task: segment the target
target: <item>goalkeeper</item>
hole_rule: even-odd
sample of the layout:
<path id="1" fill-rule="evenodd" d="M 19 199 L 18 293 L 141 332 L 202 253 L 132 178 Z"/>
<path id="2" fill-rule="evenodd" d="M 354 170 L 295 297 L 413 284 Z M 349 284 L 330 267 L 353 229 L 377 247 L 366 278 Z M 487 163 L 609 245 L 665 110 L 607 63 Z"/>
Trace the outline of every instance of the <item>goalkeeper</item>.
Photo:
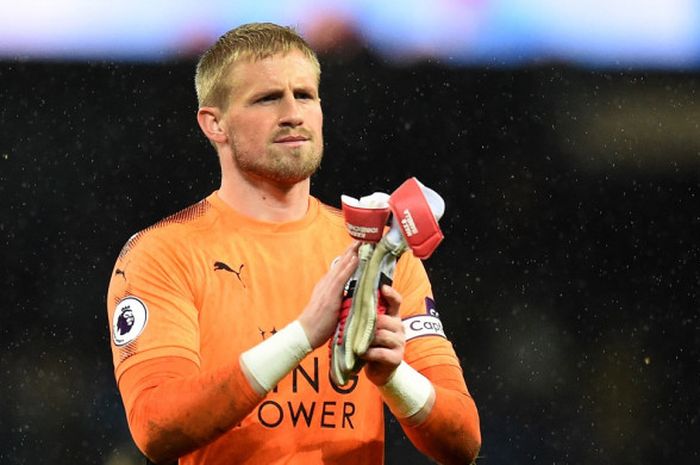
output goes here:
<path id="1" fill-rule="evenodd" d="M 424 266 L 414 253 L 406 251 L 391 269 L 392 285 L 367 284 L 370 293 L 380 286 L 380 313 L 363 309 L 373 327 L 367 347 L 350 353 L 333 375 L 328 346 L 343 340 L 339 329 L 358 309 L 341 316 L 346 285 L 358 270 L 360 244 L 349 236 L 342 213 L 310 196 L 310 177 L 320 165 L 323 150 L 322 115 L 319 93 L 320 67 L 315 54 L 295 31 L 271 24 L 248 24 L 227 32 L 199 59 L 195 80 L 199 106 L 197 117 L 199 127 L 216 150 L 221 166 L 221 188 L 196 204 L 132 236 L 119 254 L 109 286 L 107 302 L 115 374 L 133 439 L 146 456 L 155 463 L 207 464 L 383 464 L 385 403 L 412 442 L 425 455 L 443 464 L 464 464 L 474 461 L 481 443 L 477 409 L 467 389 L 458 359 L 442 328 Z M 367 325 L 355 323 L 357 335 Z"/>

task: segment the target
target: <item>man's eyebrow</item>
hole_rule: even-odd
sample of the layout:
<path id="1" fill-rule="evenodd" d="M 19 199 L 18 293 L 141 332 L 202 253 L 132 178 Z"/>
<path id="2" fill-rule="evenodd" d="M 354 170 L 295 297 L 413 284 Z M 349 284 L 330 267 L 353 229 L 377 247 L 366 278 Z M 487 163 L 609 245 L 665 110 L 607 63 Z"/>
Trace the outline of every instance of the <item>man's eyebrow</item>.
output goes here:
<path id="1" fill-rule="evenodd" d="M 283 94 L 284 90 L 278 87 L 269 87 L 267 88 L 259 89 L 252 92 L 249 96 L 250 99 L 255 100 L 262 97 L 267 96 L 277 96 Z"/>
<path id="2" fill-rule="evenodd" d="M 320 96 L 320 92 L 317 86 L 309 85 L 300 85 L 293 88 L 293 92 L 295 95 L 300 94 L 307 94 L 312 97 L 316 98 Z"/>

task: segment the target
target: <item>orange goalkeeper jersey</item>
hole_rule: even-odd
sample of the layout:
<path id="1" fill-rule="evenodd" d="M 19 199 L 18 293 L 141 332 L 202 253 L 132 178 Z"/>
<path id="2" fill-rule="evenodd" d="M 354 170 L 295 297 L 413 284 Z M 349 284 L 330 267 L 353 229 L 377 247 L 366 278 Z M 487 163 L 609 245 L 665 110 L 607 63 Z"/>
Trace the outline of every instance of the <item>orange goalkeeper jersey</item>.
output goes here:
<path id="1" fill-rule="evenodd" d="M 182 357 L 196 363 L 201 371 L 214 370 L 230 364 L 249 349 L 297 318 L 307 303 L 314 286 L 351 241 L 340 211 L 324 205 L 311 196 L 307 213 L 300 221 L 281 224 L 262 222 L 240 215 L 224 203 L 215 192 L 200 202 L 131 237 L 118 257 L 109 287 L 108 306 L 116 380 L 139 363 L 161 357 Z M 384 426 L 382 401 L 375 386 L 361 374 L 341 388 L 330 381 L 328 348 L 323 346 L 310 354 L 272 390 L 240 424 L 227 431 L 216 441 L 180 459 L 181 464 L 383 464 Z M 393 285 L 404 298 L 400 309 L 407 336 L 405 360 L 418 370 L 437 365 L 460 366 L 453 349 L 444 334 L 434 306 L 430 285 L 421 262 L 408 252 L 398 262 Z"/>

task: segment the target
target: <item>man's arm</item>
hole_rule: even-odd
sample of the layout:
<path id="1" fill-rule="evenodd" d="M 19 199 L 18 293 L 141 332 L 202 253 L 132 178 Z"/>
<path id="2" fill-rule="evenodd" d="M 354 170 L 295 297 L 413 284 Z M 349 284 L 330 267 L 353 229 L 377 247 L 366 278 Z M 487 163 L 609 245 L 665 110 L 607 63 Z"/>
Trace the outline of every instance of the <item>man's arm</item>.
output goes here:
<path id="1" fill-rule="evenodd" d="M 125 371 L 119 381 L 119 387 L 123 400 L 132 437 L 139 449 L 154 463 L 170 462 L 210 442 L 240 422 L 264 397 L 255 391 L 244 375 L 238 361 L 211 373 L 201 373 L 198 366 L 192 361 L 177 357 L 160 357 L 139 363 Z"/>
<path id="2" fill-rule="evenodd" d="M 371 347 L 363 357 L 368 363 L 364 371 L 369 379 L 379 387 L 379 391 L 392 412 L 397 418 L 407 436 L 420 451 L 444 465 L 472 463 L 475 459 L 481 446 L 479 419 L 475 403 L 469 394 L 460 367 L 448 364 L 424 367 L 419 373 L 404 361 L 405 334 L 398 310 L 402 297 L 393 289 L 385 285 L 381 290 L 388 304 L 386 314 L 378 316 L 376 333 Z"/>
<path id="3" fill-rule="evenodd" d="M 475 460 L 481 446 L 481 438 L 478 413 L 474 402 L 468 392 L 460 369 L 452 365 L 442 365 L 427 367 L 418 372 L 404 362 L 397 369 L 387 383 L 378 386 L 383 398 L 409 438 L 416 448 L 443 465 L 471 463 Z"/>
<path id="4" fill-rule="evenodd" d="M 410 418 L 399 418 L 400 424 L 408 437 L 418 450 L 444 465 L 473 463 L 481 447 L 481 437 L 478 412 L 475 404 L 468 392 L 460 369 L 451 365 L 440 365 L 423 369 L 420 373 L 432 383 L 435 393 L 434 401 L 428 412 L 423 412 L 422 419 Z"/>
<path id="5" fill-rule="evenodd" d="M 201 372 L 194 361 L 178 357 L 160 357 L 138 363 L 125 370 L 119 380 L 119 388 L 122 394 L 132 435 L 136 444 L 149 459 L 156 463 L 172 461 L 211 442 L 244 419 L 275 384 L 298 364 L 299 358 L 327 341 L 335 328 L 344 285 L 357 266 L 357 245 L 350 246 L 341 258 L 315 286 L 308 304 L 297 320 L 276 334 L 243 353 L 240 358 L 214 372 Z"/>

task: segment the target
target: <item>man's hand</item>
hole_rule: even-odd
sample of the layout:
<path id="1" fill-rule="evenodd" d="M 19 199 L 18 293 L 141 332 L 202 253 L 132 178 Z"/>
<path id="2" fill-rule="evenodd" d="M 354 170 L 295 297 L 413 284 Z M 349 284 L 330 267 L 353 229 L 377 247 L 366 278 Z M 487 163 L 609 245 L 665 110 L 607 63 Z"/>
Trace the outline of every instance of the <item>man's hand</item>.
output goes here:
<path id="1" fill-rule="evenodd" d="M 330 269 L 319 281 L 314 288 L 309 302 L 298 319 L 304 330 L 312 348 L 316 348 L 322 345 L 332 336 L 338 322 L 340 308 L 345 284 L 353 274 L 359 263 L 357 253 L 360 243 L 356 241 L 343 253 Z"/>
<path id="2" fill-rule="evenodd" d="M 401 301 L 401 295 L 389 285 L 382 285 L 381 293 L 387 305 L 386 313 L 377 316 L 375 335 L 369 349 L 361 358 L 366 361 L 365 373 L 370 381 L 377 386 L 383 386 L 404 358 L 405 337 L 403 324 L 399 315 L 399 308 Z"/>

